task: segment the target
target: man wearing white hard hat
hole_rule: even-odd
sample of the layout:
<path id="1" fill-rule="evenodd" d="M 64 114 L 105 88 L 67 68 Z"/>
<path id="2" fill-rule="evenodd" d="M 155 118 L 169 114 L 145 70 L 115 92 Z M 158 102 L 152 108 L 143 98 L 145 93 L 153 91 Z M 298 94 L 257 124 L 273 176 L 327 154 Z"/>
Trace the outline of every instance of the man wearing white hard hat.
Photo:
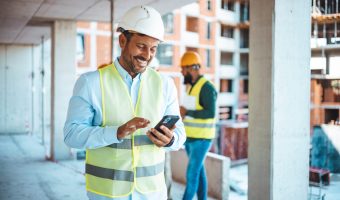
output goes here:
<path id="1" fill-rule="evenodd" d="M 77 81 L 75 85 L 73 95 L 70 100 L 68 113 L 64 129 L 64 140 L 67 145 L 73 148 L 86 149 L 86 190 L 90 200 L 141 200 L 145 199 L 152 200 L 167 200 L 167 195 L 164 177 L 164 152 L 179 149 L 185 141 L 184 124 L 179 120 L 173 128 L 161 127 L 162 133 L 153 128 L 164 115 L 180 115 L 175 85 L 171 79 L 163 76 L 148 66 L 155 55 L 158 46 L 164 36 L 164 28 L 161 16 L 156 10 L 148 6 L 136 6 L 126 12 L 118 25 L 119 37 L 119 44 L 121 48 L 121 55 L 111 64 L 101 68 L 96 71 L 83 74 Z"/>

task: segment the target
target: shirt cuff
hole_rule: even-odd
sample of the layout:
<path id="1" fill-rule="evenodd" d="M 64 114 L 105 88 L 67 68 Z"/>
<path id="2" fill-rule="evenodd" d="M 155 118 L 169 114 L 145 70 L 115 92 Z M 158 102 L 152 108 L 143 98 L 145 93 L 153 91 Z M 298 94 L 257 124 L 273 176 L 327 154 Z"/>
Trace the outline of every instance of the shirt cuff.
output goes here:
<path id="1" fill-rule="evenodd" d="M 106 126 L 104 129 L 104 138 L 105 142 L 109 145 L 115 143 L 120 143 L 124 140 L 122 139 L 118 139 L 117 136 L 117 131 L 119 127 L 117 126 Z"/>
<path id="2" fill-rule="evenodd" d="M 186 115 L 192 117 L 193 117 L 194 113 L 194 110 L 187 110 Z"/>
<path id="3" fill-rule="evenodd" d="M 165 147 L 167 146 L 162 147 L 166 150 L 164 151 L 171 151 L 175 150 L 175 148 L 173 148 L 174 144 L 178 142 L 178 136 L 179 135 L 175 134 L 173 135 L 174 139 L 173 144 L 172 142 L 171 146 Z"/>

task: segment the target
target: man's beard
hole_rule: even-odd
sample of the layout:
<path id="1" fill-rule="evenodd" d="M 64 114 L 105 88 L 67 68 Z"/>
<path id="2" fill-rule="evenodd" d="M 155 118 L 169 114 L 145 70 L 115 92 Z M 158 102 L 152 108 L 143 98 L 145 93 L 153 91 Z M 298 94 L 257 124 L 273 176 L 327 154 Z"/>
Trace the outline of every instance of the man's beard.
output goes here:
<path id="1" fill-rule="evenodd" d="M 137 70 L 137 68 L 133 62 L 133 59 L 137 59 L 138 58 L 142 60 L 147 60 L 140 56 L 130 56 L 132 57 L 124 56 L 125 55 L 122 56 L 126 64 L 130 71 L 131 72 L 136 74 L 141 73 L 142 73 L 147 69 L 145 68 L 142 70 Z M 148 64 L 150 62 L 149 60 Z"/>
<path id="2" fill-rule="evenodd" d="M 184 80 L 183 83 L 186 84 L 192 84 L 192 78 L 191 74 L 188 74 L 184 76 Z"/>

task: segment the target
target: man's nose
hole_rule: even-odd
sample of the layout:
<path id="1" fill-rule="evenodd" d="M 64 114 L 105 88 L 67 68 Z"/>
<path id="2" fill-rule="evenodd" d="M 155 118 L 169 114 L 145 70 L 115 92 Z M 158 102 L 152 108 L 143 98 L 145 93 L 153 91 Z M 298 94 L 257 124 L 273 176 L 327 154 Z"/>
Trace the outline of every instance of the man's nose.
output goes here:
<path id="1" fill-rule="evenodd" d="M 142 54 L 141 56 L 146 60 L 149 61 L 151 59 L 152 55 L 151 51 L 149 49 L 145 49 Z"/>

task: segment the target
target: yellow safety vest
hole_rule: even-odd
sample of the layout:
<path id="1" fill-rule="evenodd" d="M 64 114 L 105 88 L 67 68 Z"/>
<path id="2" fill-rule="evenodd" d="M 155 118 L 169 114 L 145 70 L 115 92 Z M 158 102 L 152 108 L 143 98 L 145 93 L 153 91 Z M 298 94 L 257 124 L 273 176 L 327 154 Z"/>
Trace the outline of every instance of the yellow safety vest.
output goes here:
<path id="1" fill-rule="evenodd" d="M 204 119 L 196 118 L 192 118 L 186 117 L 183 121 L 185 126 L 186 136 L 189 138 L 194 138 L 211 139 L 215 137 L 215 119 L 213 118 Z M 201 77 L 198 81 L 193 87 L 191 91 L 192 92 L 188 92 L 191 90 L 186 91 L 189 96 L 194 96 L 196 100 L 195 104 L 196 110 L 202 110 L 203 108 L 199 103 L 199 98 L 201 90 L 203 86 L 208 80 L 203 77 Z"/>
<path id="2" fill-rule="evenodd" d="M 136 116 L 145 118 L 151 121 L 149 128 L 140 129 L 131 135 L 124 138 L 122 143 L 115 143 L 106 147 L 95 149 L 87 149 L 86 158 L 86 190 L 99 195 L 113 198 L 126 196 L 132 193 L 134 189 L 142 193 L 148 193 L 158 191 L 165 188 L 164 173 L 164 150 L 153 144 L 146 134 L 148 129 L 155 126 L 162 116 L 163 97 L 162 92 L 162 80 L 158 73 L 151 69 L 147 69 L 142 75 L 136 106 L 134 108 L 126 85 L 113 64 L 99 69 L 102 98 L 103 121 L 102 126 L 119 126 Z"/>

